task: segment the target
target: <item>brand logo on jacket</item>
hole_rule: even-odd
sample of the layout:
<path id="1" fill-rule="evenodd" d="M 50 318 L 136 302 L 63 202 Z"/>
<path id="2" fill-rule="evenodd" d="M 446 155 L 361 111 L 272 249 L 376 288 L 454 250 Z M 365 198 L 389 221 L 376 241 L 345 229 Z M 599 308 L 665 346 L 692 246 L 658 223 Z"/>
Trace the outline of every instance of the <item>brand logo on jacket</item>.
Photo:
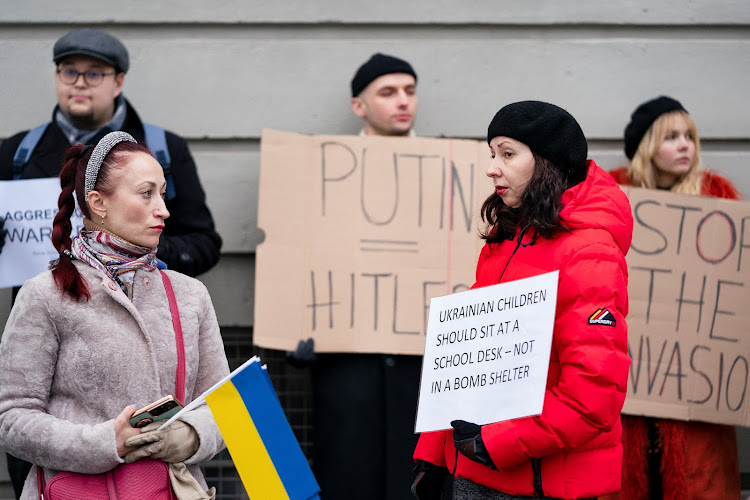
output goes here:
<path id="1" fill-rule="evenodd" d="M 613 327 L 616 326 L 616 320 L 610 311 L 606 308 L 600 308 L 589 317 L 588 322 L 589 325 L 604 325 Z"/>

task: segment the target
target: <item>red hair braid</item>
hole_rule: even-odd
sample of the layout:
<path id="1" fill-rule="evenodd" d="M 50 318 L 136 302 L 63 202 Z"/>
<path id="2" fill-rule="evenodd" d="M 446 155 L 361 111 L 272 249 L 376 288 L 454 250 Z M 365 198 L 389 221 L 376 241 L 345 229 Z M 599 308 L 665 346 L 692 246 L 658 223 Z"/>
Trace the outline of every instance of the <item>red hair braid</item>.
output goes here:
<path id="1" fill-rule="evenodd" d="M 60 255 L 58 262 L 52 271 L 53 278 L 60 291 L 67 294 L 77 302 L 82 296 L 88 300 L 90 296 L 86 282 L 68 255 L 63 255 L 64 250 L 70 251 L 72 242 L 70 236 L 72 229 L 71 217 L 75 209 L 74 195 L 83 191 L 87 161 L 91 154 L 91 148 L 78 143 L 67 150 L 63 159 L 63 165 L 60 175 L 60 183 L 62 190 L 58 200 L 58 211 L 54 219 L 51 240 L 55 248 Z M 80 207 L 87 216 L 88 209 L 84 202 Z"/>

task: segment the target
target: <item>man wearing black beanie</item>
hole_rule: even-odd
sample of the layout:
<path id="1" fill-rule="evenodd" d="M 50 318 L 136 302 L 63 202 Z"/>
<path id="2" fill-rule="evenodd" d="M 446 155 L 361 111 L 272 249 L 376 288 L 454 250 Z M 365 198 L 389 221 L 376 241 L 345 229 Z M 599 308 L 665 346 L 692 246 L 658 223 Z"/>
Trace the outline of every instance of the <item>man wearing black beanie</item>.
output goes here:
<path id="1" fill-rule="evenodd" d="M 399 136 L 411 135 L 416 114 L 417 102 L 416 87 L 417 75 L 409 63 L 401 59 L 380 53 L 376 53 L 358 69 L 351 82 L 352 97 L 351 102 L 352 112 L 363 119 L 364 125 L 362 132 L 365 135 L 376 135 Z"/>
<path id="2" fill-rule="evenodd" d="M 412 455 L 418 436 L 413 433 L 421 370 L 421 356 L 409 355 L 347 353 L 324 353 L 312 355 L 312 338 L 306 344 L 303 340 L 292 358 L 303 361 L 314 358 L 312 365 L 314 402 L 313 468 L 321 489 L 321 497 L 330 500 L 355 498 L 359 500 L 407 500 L 412 498 L 409 489 L 413 464 Z M 412 129 L 417 105 L 416 88 L 417 75 L 408 62 L 391 56 L 376 53 L 358 69 L 351 82 L 351 104 L 353 112 L 364 120 L 362 135 L 414 136 Z"/>

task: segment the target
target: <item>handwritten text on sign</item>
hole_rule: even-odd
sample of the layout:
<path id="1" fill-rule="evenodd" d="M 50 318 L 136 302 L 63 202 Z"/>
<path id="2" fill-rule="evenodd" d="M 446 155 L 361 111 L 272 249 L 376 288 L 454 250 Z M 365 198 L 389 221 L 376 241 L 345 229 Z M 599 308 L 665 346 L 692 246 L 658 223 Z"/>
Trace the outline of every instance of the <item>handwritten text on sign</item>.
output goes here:
<path id="1" fill-rule="evenodd" d="M 628 345 L 632 361 L 624 413 L 750 426 L 750 329 L 750 203 L 668 193 L 651 190 L 625 188 L 630 200 L 635 220 L 632 246 L 628 255 L 630 311 L 628 317 Z"/>
<path id="2" fill-rule="evenodd" d="M 482 425 L 542 413 L 550 355 L 557 296 L 558 271 L 529 278 L 431 299 L 415 432 L 425 432 L 450 428 L 450 422 L 458 418 Z"/>
<path id="3" fill-rule="evenodd" d="M 254 343 L 263 347 L 293 350 L 300 338 L 314 337 L 317 352 L 373 352 L 422 354 L 429 298 L 468 289 L 474 281 L 475 265 L 483 242 L 478 236 L 477 209 L 493 188 L 484 174 L 488 147 L 477 141 L 440 139 L 338 136 L 312 136 L 265 130 L 261 142 L 261 166 L 258 223 L 267 236 L 257 251 Z"/>
<path id="4" fill-rule="evenodd" d="M 58 177 L 32 180 L 0 181 L 0 215 L 4 220 L 7 233 L 5 244 L 0 255 L 0 288 L 20 286 L 28 279 L 47 269 L 50 260 L 56 259 L 58 255 L 51 242 L 51 237 L 54 218 L 58 210 L 58 198 L 61 190 Z M 81 216 L 73 217 L 73 232 L 77 233 L 82 225 Z"/>

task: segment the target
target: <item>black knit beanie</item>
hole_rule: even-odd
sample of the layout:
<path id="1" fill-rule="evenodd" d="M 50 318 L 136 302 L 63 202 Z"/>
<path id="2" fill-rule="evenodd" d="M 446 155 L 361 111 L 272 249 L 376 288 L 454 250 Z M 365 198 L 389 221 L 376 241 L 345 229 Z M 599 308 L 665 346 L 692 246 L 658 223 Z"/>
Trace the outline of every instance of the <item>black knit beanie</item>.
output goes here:
<path id="1" fill-rule="evenodd" d="M 376 53 L 358 69 L 351 82 L 352 97 L 359 95 L 372 81 L 381 76 L 394 73 L 405 73 L 413 76 L 416 82 L 417 76 L 411 65 L 407 62 L 398 58 L 380 53 Z"/>
<path id="2" fill-rule="evenodd" d="M 628 159 L 632 159 L 641 141 L 653 123 L 663 114 L 673 111 L 682 111 L 687 112 L 680 102 L 667 96 L 661 96 L 641 104 L 632 114 L 630 123 L 626 127 L 624 133 L 624 151 Z"/>
<path id="3" fill-rule="evenodd" d="M 587 170 L 587 142 L 582 130 L 575 118 L 565 110 L 555 105 L 538 101 L 522 101 L 507 105 L 498 111 L 488 127 L 488 144 L 494 137 L 503 136 L 517 140 L 525 144 L 535 153 L 550 161 L 564 172 L 567 178 L 577 180 L 584 177 Z"/>

